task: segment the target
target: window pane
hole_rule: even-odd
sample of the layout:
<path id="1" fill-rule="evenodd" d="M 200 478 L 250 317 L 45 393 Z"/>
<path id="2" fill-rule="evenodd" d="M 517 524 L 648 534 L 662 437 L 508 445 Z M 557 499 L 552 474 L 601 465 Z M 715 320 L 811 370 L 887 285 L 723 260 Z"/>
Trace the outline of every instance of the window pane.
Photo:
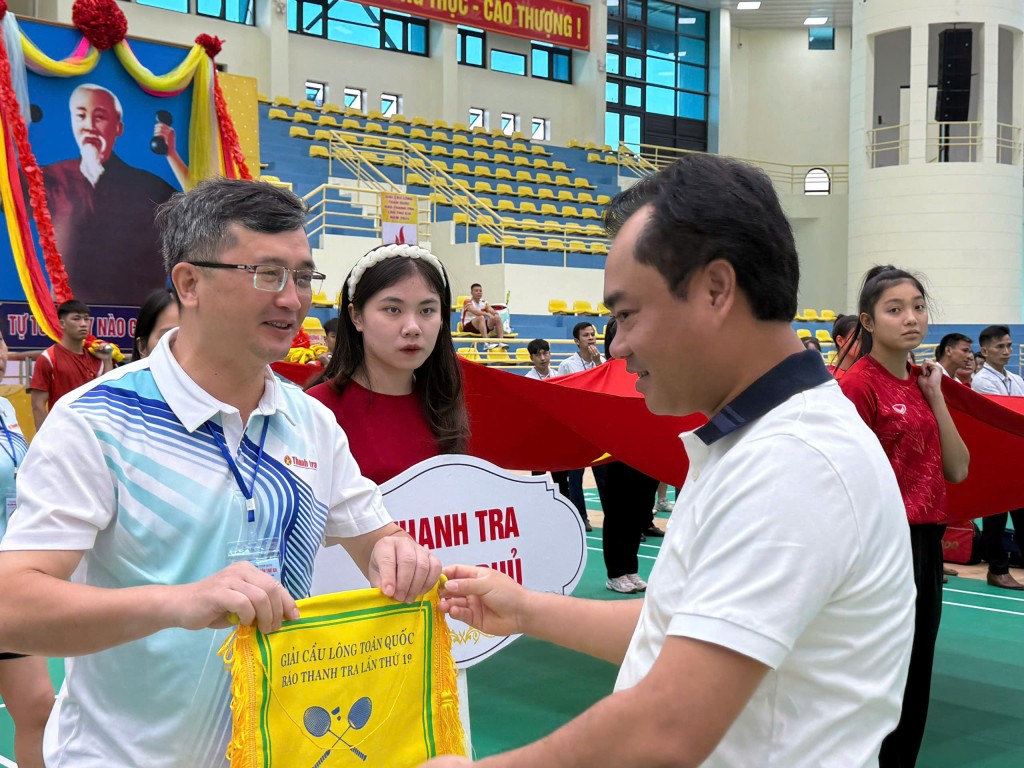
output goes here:
<path id="1" fill-rule="evenodd" d="M 640 50 L 643 46 L 643 36 L 642 29 L 630 26 L 626 28 L 626 47 L 630 49 Z"/>
<path id="2" fill-rule="evenodd" d="M 675 85 L 675 64 L 671 61 L 665 59 L 654 57 L 647 57 L 647 72 L 646 81 L 649 83 L 671 87 Z"/>
<path id="3" fill-rule="evenodd" d="M 314 3 L 304 2 L 300 2 L 298 22 L 301 26 L 301 31 L 307 34 L 323 36 L 324 25 L 323 24 L 324 20 L 323 7 Z"/>
<path id="4" fill-rule="evenodd" d="M 379 28 L 340 22 L 329 22 L 329 39 L 336 40 L 364 47 L 381 48 L 381 33 Z"/>
<path id="5" fill-rule="evenodd" d="M 687 8 L 679 7 L 679 12 L 678 31 L 680 34 L 697 37 L 706 38 L 707 30 L 707 13 L 700 11 Z"/>
<path id="6" fill-rule="evenodd" d="M 655 54 L 674 58 L 676 56 L 677 42 L 678 38 L 675 34 L 652 29 L 647 32 L 647 50 L 648 54 Z"/>
<path id="7" fill-rule="evenodd" d="M 805 176 L 804 191 L 805 195 L 826 195 L 830 193 L 830 178 L 828 172 L 821 168 L 816 168 L 809 170 Z"/>
<path id="8" fill-rule="evenodd" d="M 298 30 L 298 5 L 297 0 L 287 0 L 287 20 L 288 30 L 294 32 Z"/>
<path id="9" fill-rule="evenodd" d="M 150 6 L 183 13 L 188 13 L 188 0 L 135 0 L 136 4 Z"/>
<path id="10" fill-rule="evenodd" d="M 621 45 L 621 34 L 622 26 L 620 22 L 609 22 L 607 33 L 607 45 L 615 47 Z"/>
<path id="11" fill-rule="evenodd" d="M 525 75 L 526 71 L 526 58 L 524 55 L 498 50 L 491 50 L 490 55 L 490 66 L 492 70 L 517 75 Z"/>
<path id="12" fill-rule="evenodd" d="M 550 73 L 549 60 L 550 52 L 545 49 L 534 48 L 532 51 L 531 72 L 532 76 L 540 78 L 548 78 L 552 75 Z"/>
<path id="13" fill-rule="evenodd" d="M 809 50 L 834 50 L 834 28 L 830 27 L 810 27 L 808 31 L 809 33 Z"/>
<path id="14" fill-rule="evenodd" d="M 646 88 L 646 103 L 645 107 L 647 112 L 673 116 L 675 115 L 675 91 L 671 89 L 648 86 Z"/>
<path id="15" fill-rule="evenodd" d="M 642 79 L 643 75 L 642 66 L 642 59 L 635 57 L 626 57 L 626 76 L 632 78 Z"/>
<path id="16" fill-rule="evenodd" d="M 404 41 L 404 31 L 405 25 L 403 21 L 399 19 L 387 18 L 384 23 L 384 32 L 383 47 L 387 49 L 398 50 L 404 50 L 405 46 Z"/>
<path id="17" fill-rule="evenodd" d="M 619 15 L 620 9 L 620 5 L 619 0 L 608 0 L 607 4 L 609 16 L 615 16 Z"/>
<path id="18" fill-rule="evenodd" d="M 618 54 L 606 53 L 606 70 L 607 74 L 615 75 L 619 74 L 620 69 L 620 57 Z"/>
<path id="19" fill-rule="evenodd" d="M 610 82 L 606 82 L 606 102 L 613 104 L 617 104 L 619 102 L 620 88 L 617 83 Z"/>
<path id="20" fill-rule="evenodd" d="M 647 21 L 649 26 L 671 31 L 673 34 L 676 30 L 676 5 L 662 0 L 648 0 L 647 10 L 648 14 Z"/>
<path id="21" fill-rule="evenodd" d="M 633 20 L 642 20 L 643 10 L 643 0 L 627 0 L 626 18 Z"/>
<path id="22" fill-rule="evenodd" d="M 380 19 L 379 10 L 345 0 L 340 0 L 332 6 L 328 6 L 328 19 L 350 21 L 360 24 L 379 24 Z"/>
<path id="23" fill-rule="evenodd" d="M 706 70 L 703 68 L 685 65 L 678 65 L 678 86 L 687 90 L 698 91 L 706 91 Z"/>
<path id="24" fill-rule="evenodd" d="M 626 86 L 625 91 L 625 104 L 629 106 L 642 107 L 642 92 L 640 87 L 634 86 Z"/>
<path id="25" fill-rule="evenodd" d="M 571 82 L 571 55 L 557 52 L 553 55 L 553 68 L 554 70 L 553 79 L 562 82 Z"/>
<path id="26" fill-rule="evenodd" d="M 678 97 L 678 116 L 685 118 L 702 121 L 706 119 L 706 97 L 701 95 L 679 92 Z"/>
<path id="27" fill-rule="evenodd" d="M 409 43 L 409 52 L 424 55 L 427 53 L 427 25 L 414 22 L 410 22 L 408 27 Z"/>
<path id="28" fill-rule="evenodd" d="M 640 140 L 641 136 L 641 121 L 639 116 L 625 115 L 623 121 L 623 135 L 622 142 L 634 151 L 639 151 Z"/>
<path id="29" fill-rule="evenodd" d="M 620 140 L 620 115 L 610 112 L 606 112 L 605 123 L 605 142 L 611 146 L 616 147 Z"/>
<path id="30" fill-rule="evenodd" d="M 478 66 L 483 66 L 483 41 L 481 37 L 465 34 L 460 37 L 463 47 L 463 55 L 462 62 Z"/>
<path id="31" fill-rule="evenodd" d="M 691 38 L 679 37 L 679 61 L 699 65 L 706 65 L 706 45 L 704 40 L 699 40 Z"/>

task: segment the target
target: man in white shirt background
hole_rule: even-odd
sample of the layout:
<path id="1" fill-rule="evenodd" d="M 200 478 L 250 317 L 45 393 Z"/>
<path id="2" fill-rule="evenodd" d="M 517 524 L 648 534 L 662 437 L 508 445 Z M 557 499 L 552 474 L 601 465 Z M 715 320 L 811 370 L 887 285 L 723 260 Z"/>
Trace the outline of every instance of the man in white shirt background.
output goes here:
<path id="1" fill-rule="evenodd" d="M 533 368 L 525 374 L 525 377 L 540 380 L 546 380 L 555 377 L 555 372 L 551 370 L 550 363 L 550 344 L 544 339 L 534 339 L 527 346 L 527 350 L 530 356 Z"/>
<path id="2" fill-rule="evenodd" d="M 971 386 L 976 392 L 993 395 L 1024 397 L 1024 379 L 1006 368 L 1014 350 L 1009 328 L 1004 325 L 993 325 L 984 329 L 978 338 L 986 364 L 974 374 Z M 1003 534 L 1006 527 L 1008 515 L 1012 516 L 1017 537 L 1024 535 L 1024 508 L 983 518 L 982 524 L 981 549 L 982 556 L 989 564 L 987 580 L 990 585 L 1013 590 L 1024 590 L 1024 586 L 1009 574 L 1007 553 L 1003 544 Z"/>
<path id="3" fill-rule="evenodd" d="M 573 338 L 578 348 L 576 352 L 559 364 L 557 375 L 561 376 L 592 369 L 605 361 L 597 347 L 597 331 L 593 324 L 585 320 L 576 324 L 573 329 Z"/>
<path id="4" fill-rule="evenodd" d="M 507 344 L 500 341 L 504 334 L 503 320 L 499 314 L 488 302 L 483 299 L 483 289 L 481 284 L 475 282 L 471 287 L 471 297 L 464 302 L 463 309 L 463 330 L 479 333 L 485 340 L 493 332 L 499 341 L 485 345 L 488 349 L 500 347 L 507 348 Z"/>
<path id="5" fill-rule="evenodd" d="M 960 333 L 955 332 L 946 335 L 941 339 L 936 349 L 936 361 L 945 375 L 955 379 L 958 371 L 968 366 L 968 361 L 973 362 L 972 338 Z"/>

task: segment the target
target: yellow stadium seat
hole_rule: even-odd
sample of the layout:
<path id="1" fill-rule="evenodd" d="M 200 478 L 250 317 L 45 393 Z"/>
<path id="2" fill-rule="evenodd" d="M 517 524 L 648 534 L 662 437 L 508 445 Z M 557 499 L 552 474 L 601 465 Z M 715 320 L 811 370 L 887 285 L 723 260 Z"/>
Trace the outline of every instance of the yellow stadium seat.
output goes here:
<path id="1" fill-rule="evenodd" d="M 317 106 L 315 102 L 310 100 L 304 99 L 298 102 L 298 109 L 303 110 L 316 111 L 320 111 L 320 107 Z"/>
<path id="2" fill-rule="evenodd" d="M 587 251 L 587 246 L 583 241 L 577 240 L 570 240 L 568 244 L 569 250 L 571 252 L 577 252 L 582 253 Z"/>
<path id="3" fill-rule="evenodd" d="M 479 362 L 479 352 L 474 348 L 470 346 L 457 348 L 456 352 L 459 356 L 463 357 L 468 361 Z"/>
<path id="4" fill-rule="evenodd" d="M 456 298 L 455 302 L 452 307 L 452 311 L 461 311 L 466 303 L 471 297 L 467 295 L 461 295 Z"/>
<path id="5" fill-rule="evenodd" d="M 459 175 L 473 175 L 468 165 L 463 163 L 453 163 L 452 168 L 452 173 Z"/>
<path id="6" fill-rule="evenodd" d="M 365 118 L 366 116 L 364 112 L 360 109 L 353 107 L 349 107 L 344 110 L 344 114 L 346 117 L 359 118 Z"/>
<path id="7" fill-rule="evenodd" d="M 596 209 L 588 207 L 584 207 L 581 211 L 582 218 L 587 219 L 594 219 L 599 220 L 603 217 Z"/>
<path id="8" fill-rule="evenodd" d="M 563 186 L 572 187 L 573 183 L 570 178 L 564 175 L 557 175 L 555 178 L 555 184 L 558 186 Z"/>
<path id="9" fill-rule="evenodd" d="M 587 153 L 587 163 L 598 163 L 602 162 L 602 157 L 598 154 L 593 152 Z"/>
<path id="10" fill-rule="evenodd" d="M 321 108 L 321 112 L 325 113 L 338 114 L 344 114 L 344 111 L 339 105 L 331 103 L 325 103 Z"/>
<path id="11" fill-rule="evenodd" d="M 331 115 L 321 114 L 317 122 L 318 125 L 326 127 L 337 128 L 341 127 L 337 119 Z"/>
<path id="12" fill-rule="evenodd" d="M 836 313 L 832 310 L 825 309 L 821 311 L 820 316 L 821 320 L 825 322 L 834 322 L 837 318 Z"/>
<path id="13" fill-rule="evenodd" d="M 434 145 L 430 150 L 429 154 L 432 156 L 437 156 L 450 157 L 450 151 L 446 147 L 438 145 Z"/>
<path id="14" fill-rule="evenodd" d="M 608 246 L 603 241 L 592 241 L 589 245 L 589 252 L 596 255 L 608 255 Z"/>
<path id="15" fill-rule="evenodd" d="M 512 158 L 505 154 L 499 152 L 495 152 L 492 158 L 492 162 L 496 164 L 501 164 L 510 165 L 513 163 Z"/>
<path id="16" fill-rule="evenodd" d="M 430 136 L 430 140 L 434 142 L 441 142 L 450 143 L 451 139 L 450 139 L 449 135 L 443 132 L 435 130 L 431 132 Z"/>
<path id="17" fill-rule="evenodd" d="M 467 133 L 471 132 L 470 131 L 469 127 L 463 123 L 455 122 L 449 127 L 453 131 Z"/>
<path id="18" fill-rule="evenodd" d="M 473 185 L 473 192 L 479 194 L 497 194 L 495 188 L 487 181 L 476 181 Z"/>
<path id="19" fill-rule="evenodd" d="M 456 212 L 453 216 L 453 222 L 457 225 L 467 225 L 470 223 L 468 214 L 460 212 Z"/>
<path id="20" fill-rule="evenodd" d="M 295 104 L 290 98 L 283 96 L 278 96 L 280 97 L 275 97 L 272 101 L 273 106 L 285 106 L 295 108 Z"/>
<path id="21" fill-rule="evenodd" d="M 399 136 L 406 137 L 406 129 L 401 125 L 397 125 L 393 124 L 388 127 L 387 134 L 389 136 Z"/>
<path id="22" fill-rule="evenodd" d="M 413 149 L 423 154 L 427 154 L 429 151 L 427 147 L 423 144 L 416 142 L 409 142 L 408 146 Z"/>
<path id="23" fill-rule="evenodd" d="M 535 197 L 536 194 L 532 187 L 525 185 L 518 185 L 517 188 L 517 195 L 520 197 Z"/>
<path id="24" fill-rule="evenodd" d="M 313 139 L 317 141 L 330 142 L 332 139 L 332 132 L 328 130 L 324 129 L 317 129 L 314 134 Z"/>
<path id="25" fill-rule="evenodd" d="M 259 175 L 259 180 L 272 184 L 278 185 L 281 184 L 280 178 L 276 176 L 264 174 Z"/>
<path id="26" fill-rule="evenodd" d="M 406 177 L 406 184 L 409 185 L 428 186 L 427 185 L 426 179 L 422 176 L 418 174 L 414 173 L 409 173 Z"/>
<path id="27" fill-rule="evenodd" d="M 563 171 L 567 173 L 572 170 L 562 161 L 555 160 L 557 161 L 552 161 L 551 165 L 552 171 L 557 172 Z"/>
<path id="28" fill-rule="evenodd" d="M 540 211 L 541 215 L 546 216 L 557 216 L 561 215 L 557 206 L 553 204 L 549 203 L 545 203 L 541 205 Z"/>
<path id="29" fill-rule="evenodd" d="M 497 179 L 510 181 L 514 180 L 513 174 L 508 169 L 502 168 L 496 168 L 494 177 Z"/>
<path id="30" fill-rule="evenodd" d="M 265 103 L 270 104 L 270 99 L 266 95 L 262 93 L 257 93 L 257 101 L 260 103 Z"/>
<path id="31" fill-rule="evenodd" d="M 432 127 L 433 123 L 432 121 L 422 117 L 418 116 L 414 116 L 411 120 L 411 125 L 415 127 L 420 126 Z"/>
<path id="32" fill-rule="evenodd" d="M 311 139 L 314 137 L 309 133 L 308 129 L 302 126 L 293 126 L 289 128 L 289 138 L 296 138 Z"/>
<path id="33" fill-rule="evenodd" d="M 564 252 L 565 250 L 565 241 L 553 238 L 549 238 L 546 242 L 547 251 Z"/>
<path id="34" fill-rule="evenodd" d="M 541 188 L 536 191 L 536 195 L 538 199 L 543 200 L 555 200 L 556 198 L 555 193 L 551 190 L 545 188 Z"/>
<path id="35" fill-rule="evenodd" d="M 362 132 L 363 129 L 361 124 L 357 120 L 350 118 L 344 118 L 341 124 L 342 130 L 351 131 Z"/>
<path id="36" fill-rule="evenodd" d="M 403 163 L 401 156 L 393 154 L 388 154 L 383 157 L 383 165 L 387 167 L 402 167 Z"/>
<path id="37" fill-rule="evenodd" d="M 328 148 L 321 145 L 310 145 L 309 154 L 310 158 L 317 158 L 328 159 L 330 155 Z"/>
<path id="38" fill-rule="evenodd" d="M 319 307 L 328 307 L 333 306 L 333 301 L 328 296 L 326 292 L 322 291 L 314 295 L 312 299 L 312 305 Z"/>
<path id="39" fill-rule="evenodd" d="M 515 359 L 517 363 L 530 363 L 531 360 L 528 349 L 525 347 L 520 347 L 515 350 Z"/>
<path id="40" fill-rule="evenodd" d="M 368 122 L 364 124 L 364 130 L 368 133 L 384 133 L 384 128 L 377 123 Z"/>
<path id="41" fill-rule="evenodd" d="M 443 160 L 432 160 L 431 164 L 433 167 L 446 173 L 450 173 L 450 169 L 447 163 Z M 447 181 L 441 178 L 435 186 L 447 186 Z"/>
<path id="42" fill-rule="evenodd" d="M 475 176 L 489 178 L 494 178 L 494 173 L 489 166 L 481 165 L 476 165 L 473 169 L 473 173 Z"/>
<path id="43" fill-rule="evenodd" d="M 471 142 L 471 146 L 476 147 L 485 147 L 490 148 L 491 144 L 490 140 L 482 136 L 475 136 Z"/>
<path id="44" fill-rule="evenodd" d="M 511 235 L 503 235 L 501 241 L 502 247 L 515 248 L 521 248 L 522 245 L 517 236 Z"/>
<path id="45" fill-rule="evenodd" d="M 470 153 L 466 150 L 461 148 L 453 148 L 452 153 L 453 159 L 463 159 L 467 160 L 471 159 Z"/>
<path id="46" fill-rule="evenodd" d="M 532 164 L 535 169 L 549 170 L 553 166 L 545 159 L 541 157 L 533 159 Z"/>
<path id="47" fill-rule="evenodd" d="M 470 146 L 470 140 L 466 136 L 459 134 L 454 134 L 451 139 L 451 143 L 454 145 L 459 145 Z"/>
<path id="48" fill-rule="evenodd" d="M 541 250 L 545 247 L 544 246 L 540 238 L 536 237 L 524 237 L 524 247 L 528 249 Z"/>
<path id="49" fill-rule="evenodd" d="M 585 226 L 576 221 L 569 221 L 563 225 L 564 231 L 568 234 L 578 234 L 582 235 L 585 231 Z"/>
<path id="50" fill-rule="evenodd" d="M 798 338 L 803 339 L 813 337 L 809 329 L 797 329 L 797 334 Z"/>
<path id="51" fill-rule="evenodd" d="M 293 122 L 302 123 L 315 124 L 316 121 L 313 116 L 306 112 L 296 111 L 293 115 Z"/>
<path id="52" fill-rule="evenodd" d="M 521 155 L 516 155 L 513 159 L 513 163 L 515 166 L 526 167 L 532 167 L 533 165 L 532 161 L 529 157 L 525 157 Z"/>
<path id="53" fill-rule="evenodd" d="M 384 143 L 381 139 L 370 136 L 366 136 L 362 142 L 362 146 L 368 148 L 375 148 L 384 149 Z"/>
<path id="54" fill-rule="evenodd" d="M 454 179 L 454 185 L 464 190 L 470 190 L 470 181 L 463 179 Z"/>
<path id="55" fill-rule="evenodd" d="M 583 201 L 578 199 L 573 190 L 561 189 L 558 190 L 556 199 L 560 202 L 574 203 Z"/>
<path id="56" fill-rule="evenodd" d="M 539 184 L 554 185 L 555 183 L 552 177 L 548 173 L 538 172 L 535 177 L 537 183 Z"/>
<path id="57" fill-rule="evenodd" d="M 592 306 L 589 301 L 579 300 L 573 302 L 572 310 L 573 314 L 579 315 L 584 314 L 590 315 L 591 314 L 596 314 Z"/>
<path id="58" fill-rule="evenodd" d="M 829 344 L 833 343 L 833 340 L 829 332 L 829 331 L 823 329 L 815 331 L 815 337 L 820 343 L 825 344 Z"/>
<path id="59" fill-rule="evenodd" d="M 582 148 L 583 146 L 579 141 L 574 139 L 569 139 L 566 146 L 569 148 Z"/>
<path id="60" fill-rule="evenodd" d="M 515 180 L 521 182 L 529 183 L 533 183 L 534 179 L 533 175 L 530 171 L 520 170 L 515 173 Z"/>
<path id="61" fill-rule="evenodd" d="M 450 128 L 448 123 L 442 119 L 435 119 L 432 124 L 433 128 L 442 130 L 446 130 Z"/>
<path id="62" fill-rule="evenodd" d="M 408 136 L 410 140 L 416 140 L 429 141 L 429 137 L 427 133 L 423 129 L 414 127 L 410 129 Z"/>
<path id="63" fill-rule="evenodd" d="M 496 194 L 500 196 L 515 197 L 516 193 L 511 185 L 507 184 L 500 183 L 496 185 L 495 195 Z"/>
<path id="64" fill-rule="evenodd" d="M 387 121 L 388 119 L 381 111 L 377 110 L 369 110 L 367 113 L 367 119 L 370 120 Z"/>
<path id="65" fill-rule="evenodd" d="M 472 159 L 476 162 L 481 163 L 491 163 L 492 161 L 491 155 L 486 152 L 482 150 L 474 150 L 472 155 Z"/>
<path id="66" fill-rule="evenodd" d="M 513 362 L 507 350 L 499 348 L 497 349 L 493 349 L 486 353 L 487 355 L 487 361 L 492 364 L 509 365 Z"/>
<path id="67" fill-rule="evenodd" d="M 540 145 L 535 144 L 530 147 L 530 151 L 532 155 L 539 156 L 550 156 L 551 153 L 547 151 L 544 147 Z"/>
<path id="68" fill-rule="evenodd" d="M 278 108 L 270 108 L 268 111 L 268 118 L 272 120 L 278 120 L 291 121 L 291 118 L 285 110 Z"/>
<path id="69" fill-rule="evenodd" d="M 448 197 L 444 194 L 439 192 L 429 193 L 428 198 L 430 202 L 436 205 L 449 205 Z"/>
<path id="70" fill-rule="evenodd" d="M 481 214 L 477 216 L 476 223 L 481 226 L 494 226 L 495 222 L 493 217 L 489 215 L 485 214 Z"/>
<path id="71" fill-rule="evenodd" d="M 573 182 L 573 186 L 577 188 L 583 187 L 584 188 L 595 188 L 586 178 L 580 177 L 576 177 Z"/>
<path id="72" fill-rule="evenodd" d="M 519 207 L 519 212 L 522 214 L 540 215 L 540 212 L 535 203 L 525 200 L 520 202 Z"/>
<path id="73" fill-rule="evenodd" d="M 598 194 L 596 203 L 600 206 L 604 206 L 610 203 L 612 198 L 608 195 L 602 194 Z"/>
<path id="74" fill-rule="evenodd" d="M 548 308 L 549 313 L 555 315 L 559 315 L 572 314 L 566 301 L 557 299 L 553 299 L 549 301 Z"/>
<path id="75" fill-rule="evenodd" d="M 563 217 L 574 218 L 580 218 L 580 213 L 574 206 L 568 205 L 563 205 L 561 209 L 561 214 Z"/>
<path id="76" fill-rule="evenodd" d="M 498 242 L 495 236 L 488 233 L 482 233 L 477 236 L 477 241 L 480 246 L 497 246 Z"/>
<path id="77" fill-rule="evenodd" d="M 398 123 L 406 125 L 410 125 L 410 120 L 401 114 L 396 114 L 391 116 L 390 122 L 394 123 Z"/>
<path id="78" fill-rule="evenodd" d="M 497 201 L 497 209 L 499 212 L 506 211 L 518 212 L 518 208 L 515 202 L 506 199 L 502 199 Z"/>
<path id="79" fill-rule="evenodd" d="M 603 226 L 598 224 L 588 224 L 583 227 L 583 232 L 589 236 L 601 237 L 606 234 Z"/>
<path id="80" fill-rule="evenodd" d="M 805 308 L 801 319 L 805 321 L 812 322 L 820 321 L 820 317 L 815 309 Z"/>
<path id="81" fill-rule="evenodd" d="M 600 316 L 606 316 L 610 315 L 610 311 L 603 302 L 598 302 L 597 307 L 597 314 Z"/>

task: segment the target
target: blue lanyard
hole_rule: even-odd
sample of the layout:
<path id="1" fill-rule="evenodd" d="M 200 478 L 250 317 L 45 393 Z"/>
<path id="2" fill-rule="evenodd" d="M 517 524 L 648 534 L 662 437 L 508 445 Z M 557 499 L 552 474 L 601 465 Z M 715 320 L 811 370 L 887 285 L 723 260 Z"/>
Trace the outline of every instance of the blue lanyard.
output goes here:
<path id="1" fill-rule="evenodd" d="M 18 470 L 18 463 L 16 450 L 13 441 L 12 435 L 6 424 L 2 414 L 0 414 L 0 425 L 8 443 L 10 450 L 1 443 L 0 447 L 11 459 L 14 469 L 14 474 L 16 477 Z"/>
<path id="2" fill-rule="evenodd" d="M 252 483 L 247 487 L 239 469 L 223 439 L 212 427 L 209 421 L 205 423 L 206 428 L 218 446 L 228 465 L 234 477 L 239 488 L 246 500 L 247 523 L 251 524 L 255 523 L 255 512 L 256 506 L 254 496 L 254 492 L 264 453 L 264 447 L 269 425 L 269 417 L 265 416 L 258 449 L 257 456 L 253 472 Z"/>

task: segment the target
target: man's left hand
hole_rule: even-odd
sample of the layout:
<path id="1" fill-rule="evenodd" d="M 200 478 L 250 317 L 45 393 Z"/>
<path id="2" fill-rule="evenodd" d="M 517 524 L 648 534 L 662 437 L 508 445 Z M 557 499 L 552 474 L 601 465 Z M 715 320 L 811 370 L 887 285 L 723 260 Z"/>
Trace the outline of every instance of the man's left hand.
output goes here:
<path id="1" fill-rule="evenodd" d="M 376 542 L 371 554 L 369 566 L 369 581 L 372 586 L 380 588 L 383 594 L 401 602 L 412 602 L 433 587 L 437 582 L 441 572 L 441 563 L 430 551 L 419 545 L 411 538 L 403 533 L 384 536 Z"/>

